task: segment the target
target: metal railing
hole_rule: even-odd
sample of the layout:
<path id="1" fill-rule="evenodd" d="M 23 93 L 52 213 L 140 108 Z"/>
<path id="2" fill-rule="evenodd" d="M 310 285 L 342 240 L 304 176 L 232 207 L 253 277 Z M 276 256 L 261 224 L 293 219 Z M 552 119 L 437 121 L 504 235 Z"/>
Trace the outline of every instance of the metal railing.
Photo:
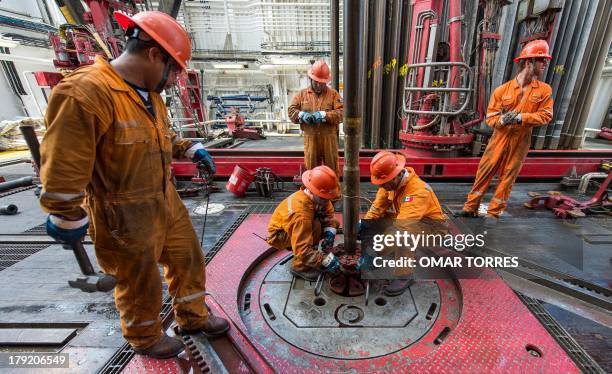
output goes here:
<path id="1" fill-rule="evenodd" d="M 469 93 L 473 91 L 472 84 L 473 78 L 471 69 L 466 63 L 460 62 L 431 62 L 408 65 L 407 72 L 405 76 L 402 105 L 403 113 L 411 115 L 424 114 L 431 115 L 454 116 L 461 114 L 465 111 L 469 103 Z M 429 93 L 443 93 L 443 100 L 441 110 L 419 110 L 412 107 L 415 101 L 413 98 L 416 92 L 421 93 L 420 97 L 424 97 Z M 457 76 L 467 76 L 467 87 L 452 87 L 453 82 L 451 82 L 450 74 L 453 68 L 459 68 L 461 73 Z M 450 108 L 451 101 L 448 95 L 452 93 L 466 93 L 465 99 L 461 107 L 457 111 Z M 430 86 L 429 77 L 437 75 L 444 77 L 445 87 L 435 86 Z M 419 69 L 424 69 L 428 70 L 423 75 L 423 86 L 417 86 L 417 81 Z"/>

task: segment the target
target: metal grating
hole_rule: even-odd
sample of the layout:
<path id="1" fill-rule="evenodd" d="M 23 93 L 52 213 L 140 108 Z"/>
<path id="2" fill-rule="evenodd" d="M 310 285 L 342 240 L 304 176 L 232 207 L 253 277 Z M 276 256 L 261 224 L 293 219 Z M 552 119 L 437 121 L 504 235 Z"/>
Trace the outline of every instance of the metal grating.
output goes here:
<path id="1" fill-rule="evenodd" d="M 539 300 L 530 297 L 517 292 L 516 293 L 519 298 L 535 316 L 573 360 L 583 373 L 605 374 L 605 372 L 593 359 L 555 319 L 543 307 Z"/>
<path id="2" fill-rule="evenodd" d="M 0 244 L 0 271 L 1 271 L 13 265 L 38 252 L 48 247 L 48 244 Z"/>
<path id="3" fill-rule="evenodd" d="M 120 373 L 130 360 L 135 354 L 130 345 L 126 342 L 109 360 L 97 373 L 102 374 L 111 374 Z M 249 215 L 254 208 L 252 206 L 244 209 L 244 210 L 236 219 L 211 248 L 205 256 L 205 263 L 208 264 L 214 257 L 240 225 Z M 162 321 L 172 310 L 171 299 L 169 295 L 163 302 L 162 308 L 160 314 Z"/>
<path id="4" fill-rule="evenodd" d="M 250 206 L 249 214 L 250 213 L 255 214 L 268 214 L 273 213 L 278 204 L 272 203 L 266 203 L 262 204 L 254 204 Z"/>
<path id="5" fill-rule="evenodd" d="M 22 234 L 41 235 L 47 235 L 46 230 L 46 224 L 44 223 L 37 226 L 31 228 L 23 232 Z"/>

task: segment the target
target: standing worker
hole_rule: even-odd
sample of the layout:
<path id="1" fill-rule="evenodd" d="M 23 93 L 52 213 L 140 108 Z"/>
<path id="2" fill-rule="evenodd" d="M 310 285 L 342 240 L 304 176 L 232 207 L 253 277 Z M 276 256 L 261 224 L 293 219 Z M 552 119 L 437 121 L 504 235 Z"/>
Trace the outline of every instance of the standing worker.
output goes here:
<path id="1" fill-rule="evenodd" d="M 329 251 L 333 246 L 334 240 L 339 223 L 334 217 L 334 209 L 330 200 L 337 198 L 340 193 L 336 174 L 328 166 L 319 166 L 303 172 L 302 179 L 304 187 L 283 200 L 275 210 L 268 225 L 268 243 L 273 247 L 279 249 L 292 249 L 294 256 L 291 269 L 292 274 L 309 281 L 315 281 L 322 270 L 332 272 L 339 268 L 339 260 Z M 317 249 L 320 239 L 324 239 L 322 246 L 323 251 Z"/>
<path id="2" fill-rule="evenodd" d="M 304 133 L 304 160 L 306 169 L 311 169 L 322 164 L 328 166 L 339 175 L 338 162 L 338 139 L 339 125 L 343 118 L 343 103 L 340 94 L 335 90 L 327 86 L 332 78 L 329 68 L 325 61 L 319 60 L 314 63 L 307 73 L 310 79 L 310 87 L 302 90 L 294 96 L 288 110 L 288 114 L 293 123 L 299 123 L 301 129 Z"/>
<path id="3" fill-rule="evenodd" d="M 444 224 L 446 217 L 442 210 L 437 198 L 431 187 L 417 176 L 413 168 L 405 166 L 406 160 L 402 154 L 395 154 L 389 151 L 381 151 L 375 155 L 370 164 L 371 182 L 379 187 L 375 199 L 365 216 L 363 220 L 372 220 L 384 218 L 393 218 L 394 229 L 416 234 L 424 233 L 442 233 L 445 229 Z M 396 278 L 383 288 L 383 293 L 389 296 L 401 295 L 404 291 L 414 283 L 413 267 L 397 267 L 395 272 Z M 396 251 L 396 258 L 403 257 L 414 257 L 414 253 L 403 246 L 404 250 Z M 364 223 L 360 221 L 360 232 Z"/>
<path id="4" fill-rule="evenodd" d="M 486 218 L 487 225 L 493 226 L 506 207 L 514 183 L 529 149 L 533 127 L 549 124 L 553 116 L 553 107 L 552 90 L 549 84 L 539 81 L 550 57 L 548 43 L 544 40 L 535 40 L 528 43 L 514 61 L 519 63 L 520 71 L 514 79 L 503 84 L 494 91 L 487 109 L 486 123 L 494 129 L 493 134 L 480 161 L 475 181 L 460 215 L 464 217 L 477 217 L 481 200 L 495 174 L 500 173 L 499 183 L 488 207 Z"/>
<path id="5" fill-rule="evenodd" d="M 172 183 L 170 165 L 172 158 L 186 155 L 196 162 L 204 162 L 213 173 L 214 163 L 201 144 L 178 139 L 171 131 L 167 111 L 160 93 L 175 82 L 177 74 L 185 70 L 191 55 L 191 45 L 186 31 L 169 15 L 155 11 L 139 12 L 132 17 L 115 12 L 116 21 L 126 30 L 127 41 L 125 51 L 110 63 L 98 56 L 94 64 L 77 70 L 66 77 L 52 92 L 45 118 L 47 130 L 41 145 L 41 178 L 43 186 L 40 201 L 43 210 L 49 213 L 46 225 L 48 234 L 59 241 L 69 243 L 83 239 L 89 227 L 99 265 L 104 272 L 116 277 L 115 301 L 120 317 L 123 335 L 137 353 L 157 358 L 170 358 L 185 350 L 181 340 L 167 336 L 161 329 L 160 312 L 162 302 L 162 285 L 157 264 L 162 264 L 177 324 L 185 332 L 203 332 L 209 336 L 221 335 L 230 328 L 227 321 L 209 314 L 205 302 L 205 270 L 203 254 L 189 216 Z"/>

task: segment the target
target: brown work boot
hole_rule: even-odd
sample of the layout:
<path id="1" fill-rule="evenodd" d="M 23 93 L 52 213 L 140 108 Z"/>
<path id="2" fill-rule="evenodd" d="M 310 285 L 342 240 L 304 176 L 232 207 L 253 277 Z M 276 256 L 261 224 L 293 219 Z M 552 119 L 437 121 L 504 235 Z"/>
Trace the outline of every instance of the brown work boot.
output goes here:
<path id="1" fill-rule="evenodd" d="M 169 336 L 164 333 L 158 341 L 151 346 L 145 349 L 134 349 L 135 353 L 147 356 L 158 359 L 166 359 L 178 356 L 185 349 L 183 342 L 178 339 Z"/>
<path id="2" fill-rule="evenodd" d="M 216 337 L 224 334 L 229 330 L 230 326 L 227 320 L 223 318 L 208 314 L 207 322 L 203 327 L 196 329 L 192 330 L 188 330 L 181 328 L 178 329 L 178 332 L 182 334 L 193 334 L 201 332 L 208 337 Z"/>
<path id="3" fill-rule="evenodd" d="M 406 279 L 396 279 L 394 280 L 383 288 L 383 293 L 388 296 L 398 296 L 404 293 L 404 291 L 410 287 L 415 282 L 413 277 Z"/>
<path id="4" fill-rule="evenodd" d="M 479 216 L 477 212 L 463 210 L 455 216 L 458 216 L 456 217 L 469 218 L 478 218 Z"/>

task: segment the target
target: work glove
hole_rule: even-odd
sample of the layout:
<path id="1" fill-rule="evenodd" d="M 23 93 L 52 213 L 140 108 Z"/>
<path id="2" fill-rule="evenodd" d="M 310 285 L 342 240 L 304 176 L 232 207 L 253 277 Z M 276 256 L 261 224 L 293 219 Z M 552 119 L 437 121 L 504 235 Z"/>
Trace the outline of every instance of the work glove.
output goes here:
<path id="1" fill-rule="evenodd" d="M 506 113 L 501 116 L 500 123 L 504 126 L 509 124 L 514 123 L 520 122 L 520 113 L 512 111 Z M 519 117 L 519 121 L 516 120 L 517 116 Z"/>
<path id="2" fill-rule="evenodd" d="M 336 229 L 333 227 L 326 227 L 325 229 L 324 227 L 323 239 L 321 244 L 321 248 L 324 253 L 328 253 L 333 247 L 336 233 Z"/>
<path id="3" fill-rule="evenodd" d="M 338 259 L 334 254 L 330 253 L 323 259 L 322 264 L 325 272 L 329 272 L 331 273 L 337 270 L 340 266 L 339 260 Z"/>
<path id="4" fill-rule="evenodd" d="M 356 267 L 356 270 L 360 271 L 363 270 L 367 270 L 371 268 L 373 263 L 373 258 L 369 253 L 367 250 L 363 250 Z"/>
<path id="5" fill-rule="evenodd" d="M 310 124 L 314 124 L 314 119 L 312 114 L 308 112 L 300 111 L 298 115 L 299 120 L 303 123 Z"/>
<path id="6" fill-rule="evenodd" d="M 89 224 L 87 216 L 79 220 L 69 220 L 53 215 L 49 215 L 46 222 L 46 228 L 47 234 L 59 242 L 63 243 L 70 244 L 82 241 L 86 234 Z"/>
<path id="7" fill-rule="evenodd" d="M 212 158 L 208 152 L 204 149 L 202 148 L 196 151 L 193 156 L 192 161 L 196 163 L 201 162 L 209 169 L 212 174 L 216 174 L 216 166 Z"/>
<path id="8" fill-rule="evenodd" d="M 315 123 L 322 123 L 326 116 L 326 112 L 324 111 L 317 111 L 312 114 L 314 119 Z"/>

